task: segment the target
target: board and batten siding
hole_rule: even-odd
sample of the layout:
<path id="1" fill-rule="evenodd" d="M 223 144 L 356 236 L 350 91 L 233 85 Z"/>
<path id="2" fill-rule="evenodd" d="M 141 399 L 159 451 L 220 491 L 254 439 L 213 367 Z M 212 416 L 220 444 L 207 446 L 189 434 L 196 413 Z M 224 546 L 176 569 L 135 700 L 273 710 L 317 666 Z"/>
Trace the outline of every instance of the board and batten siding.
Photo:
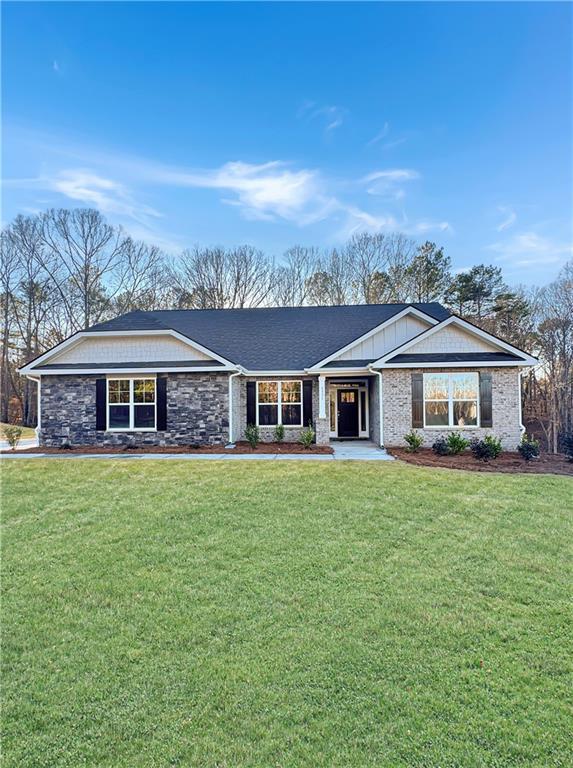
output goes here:
<path id="1" fill-rule="evenodd" d="M 336 358 L 338 360 L 347 360 L 376 359 L 400 345 L 411 339 L 430 327 L 430 324 L 413 315 L 406 315 L 359 343 Z"/>
<path id="2" fill-rule="evenodd" d="M 210 361 L 212 358 L 182 341 L 169 335 L 137 335 L 135 336 L 109 337 L 108 336 L 83 338 L 75 345 L 65 350 L 51 359 L 49 363 L 108 363 L 131 362 L 166 361 Z"/>

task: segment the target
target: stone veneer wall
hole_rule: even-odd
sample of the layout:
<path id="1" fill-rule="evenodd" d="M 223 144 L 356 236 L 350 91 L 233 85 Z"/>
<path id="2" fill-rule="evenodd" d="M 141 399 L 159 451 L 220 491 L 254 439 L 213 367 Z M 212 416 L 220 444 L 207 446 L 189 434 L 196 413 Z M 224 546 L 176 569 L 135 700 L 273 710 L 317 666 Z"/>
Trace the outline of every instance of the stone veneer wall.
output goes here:
<path id="1" fill-rule="evenodd" d="M 470 439 L 474 437 L 481 438 L 487 434 L 493 434 L 502 440 L 503 447 L 507 450 L 515 450 L 521 438 L 520 417 L 520 406 L 521 388 L 518 382 L 518 367 L 500 367 L 496 368 L 480 368 L 479 371 L 488 371 L 492 373 L 492 404 L 493 428 L 468 428 L 458 427 L 442 429 L 430 428 L 415 430 L 423 436 L 425 446 L 429 447 L 440 436 L 446 436 L 452 431 L 460 432 Z M 422 373 L 438 372 L 451 373 L 468 371 L 466 369 L 444 368 L 424 369 L 388 369 L 383 371 L 384 441 L 385 446 L 405 446 L 403 436 L 412 429 L 411 402 L 411 374 L 415 372 Z"/>
<path id="2" fill-rule="evenodd" d="M 309 379 L 313 381 L 313 428 L 318 428 L 316 423 L 319 411 L 318 378 L 309 376 L 277 376 L 273 377 L 265 376 L 256 377 L 240 376 L 233 379 L 233 437 L 235 441 L 245 440 L 244 432 L 247 422 L 246 418 L 247 404 L 247 390 L 246 385 L 248 381 L 271 381 L 304 380 Z M 302 428 L 285 426 L 285 435 L 284 440 L 290 442 L 298 442 Z M 274 427 L 260 426 L 261 442 L 274 442 Z"/>
<path id="3" fill-rule="evenodd" d="M 228 373 L 169 373 L 167 377 L 167 430 L 154 432 L 116 432 L 96 431 L 96 379 L 103 377 L 96 375 L 44 376 L 41 380 L 41 430 L 40 441 L 42 445 L 58 447 L 65 443 L 73 445 L 187 445 L 191 443 L 210 444 L 226 443 L 228 439 Z"/>

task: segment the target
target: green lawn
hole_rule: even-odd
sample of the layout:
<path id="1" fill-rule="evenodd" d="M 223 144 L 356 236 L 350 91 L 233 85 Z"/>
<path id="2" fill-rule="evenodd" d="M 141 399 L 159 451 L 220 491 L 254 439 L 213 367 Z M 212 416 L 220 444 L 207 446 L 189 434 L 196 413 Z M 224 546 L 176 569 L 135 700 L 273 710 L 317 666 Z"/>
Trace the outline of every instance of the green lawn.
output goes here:
<path id="1" fill-rule="evenodd" d="M 387 464 L 63 460 L 3 462 L 2 610 L 3 624 L 3 767 L 66 766 L 198 766 L 202 768 L 424 766 L 572 766 L 572 480 L 562 477 L 466 473 Z"/>

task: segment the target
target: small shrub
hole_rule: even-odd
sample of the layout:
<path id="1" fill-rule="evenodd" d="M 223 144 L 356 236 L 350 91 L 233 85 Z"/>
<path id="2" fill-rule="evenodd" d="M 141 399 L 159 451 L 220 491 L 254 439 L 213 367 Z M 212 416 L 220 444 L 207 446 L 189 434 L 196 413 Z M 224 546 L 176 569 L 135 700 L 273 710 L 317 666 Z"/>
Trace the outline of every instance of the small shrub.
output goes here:
<path id="1" fill-rule="evenodd" d="M 456 455 L 462 453 L 470 444 L 470 442 L 460 434 L 455 432 L 451 432 L 448 436 L 446 440 L 449 455 Z"/>
<path id="2" fill-rule="evenodd" d="M 309 422 L 308 426 L 302 430 L 299 441 L 306 449 L 310 449 L 310 448 L 314 441 L 315 437 L 315 433 L 310 422 Z"/>
<path id="3" fill-rule="evenodd" d="M 486 435 L 484 441 L 489 447 L 492 459 L 496 459 L 500 456 L 503 451 L 501 439 L 497 438 L 492 435 Z"/>
<path id="4" fill-rule="evenodd" d="M 65 450 L 71 450 L 72 448 L 72 446 L 70 442 L 69 441 L 65 441 L 61 444 L 60 449 Z"/>
<path id="5" fill-rule="evenodd" d="M 447 441 L 444 437 L 438 437 L 432 446 L 432 449 L 437 455 L 444 456 L 449 454 L 449 449 Z"/>
<path id="6" fill-rule="evenodd" d="M 491 435 L 487 435 L 484 439 L 480 440 L 476 438 L 471 441 L 470 448 L 474 457 L 478 460 L 486 462 L 498 458 L 502 451 L 502 446 L 500 440 Z"/>
<path id="7" fill-rule="evenodd" d="M 283 424 L 279 424 L 275 427 L 274 432 L 274 438 L 277 443 L 279 443 L 283 442 L 285 434 L 285 430 Z"/>
<path id="8" fill-rule="evenodd" d="M 255 424 L 248 424 L 245 429 L 245 437 L 252 449 L 254 450 L 257 446 L 260 441 L 260 432 L 259 427 Z"/>
<path id="9" fill-rule="evenodd" d="M 414 430 L 412 430 L 403 437 L 408 446 L 406 450 L 413 453 L 417 452 L 423 443 L 423 437 L 419 433 Z"/>
<path id="10" fill-rule="evenodd" d="M 2 429 L 2 433 L 9 445 L 12 450 L 15 450 L 17 446 L 20 441 L 22 433 L 22 428 L 17 425 L 5 425 Z"/>
<path id="11" fill-rule="evenodd" d="M 529 461 L 539 456 L 540 449 L 539 448 L 539 443 L 535 438 L 531 437 L 530 438 L 525 432 L 520 443 L 517 447 L 517 449 L 524 460 Z"/>
<path id="12" fill-rule="evenodd" d="M 563 437 L 562 442 L 563 451 L 570 462 L 573 462 L 573 433 L 568 433 Z"/>

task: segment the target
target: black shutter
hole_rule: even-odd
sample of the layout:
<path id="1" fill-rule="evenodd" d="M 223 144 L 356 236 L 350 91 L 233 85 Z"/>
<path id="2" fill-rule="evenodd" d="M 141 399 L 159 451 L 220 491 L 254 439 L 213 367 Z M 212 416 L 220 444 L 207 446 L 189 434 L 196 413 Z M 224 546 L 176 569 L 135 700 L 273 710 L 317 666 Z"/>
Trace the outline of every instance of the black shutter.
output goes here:
<path id="1" fill-rule="evenodd" d="M 492 408 L 492 374 L 488 372 L 480 372 L 479 376 L 480 388 L 480 426 L 482 427 L 491 428 L 493 425 Z"/>
<path id="2" fill-rule="evenodd" d="M 106 431 L 106 378 L 102 379 L 96 379 L 96 431 Z"/>
<path id="3" fill-rule="evenodd" d="M 313 396 L 313 380 L 303 380 L 303 425 L 306 427 L 310 423 L 312 423 L 313 417 L 313 406 L 312 402 Z"/>
<path id="4" fill-rule="evenodd" d="M 157 410 L 156 427 L 158 431 L 163 431 L 167 429 L 167 377 L 158 377 L 156 380 L 156 406 Z"/>
<path id="5" fill-rule="evenodd" d="M 248 381 L 246 385 L 247 397 L 247 405 L 246 424 L 256 424 L 256 382 L 252 381 Z"/>
<path id="6" fill-rule="evenodd" d="M 423 428 L 423 374 L 419 373 L 412 373 L 411 376 L 412 412 L 412 428 Z"/>

